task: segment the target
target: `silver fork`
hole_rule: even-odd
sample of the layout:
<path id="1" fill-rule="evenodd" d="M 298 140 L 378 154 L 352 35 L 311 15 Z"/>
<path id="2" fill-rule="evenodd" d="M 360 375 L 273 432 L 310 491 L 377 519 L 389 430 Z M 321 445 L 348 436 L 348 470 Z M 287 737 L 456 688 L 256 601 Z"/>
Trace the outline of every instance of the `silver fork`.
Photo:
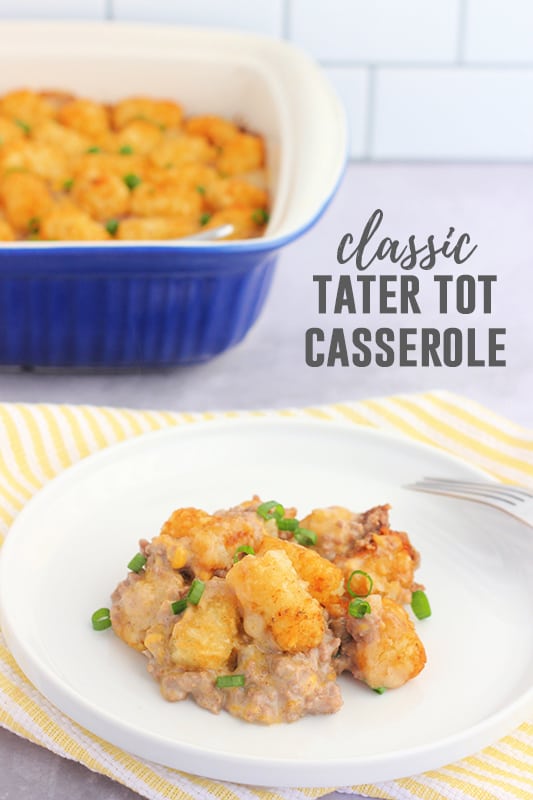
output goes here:
<path id="1" fill-rule="evenodd" d="M 533 528 L 533 489 L 517 485 L 503 484 L 498 482 L 461 480 L 433 477 L 426 477 L 404 487 L 413 490 L 470 500 L 488 505 L 508 513 Z"/>

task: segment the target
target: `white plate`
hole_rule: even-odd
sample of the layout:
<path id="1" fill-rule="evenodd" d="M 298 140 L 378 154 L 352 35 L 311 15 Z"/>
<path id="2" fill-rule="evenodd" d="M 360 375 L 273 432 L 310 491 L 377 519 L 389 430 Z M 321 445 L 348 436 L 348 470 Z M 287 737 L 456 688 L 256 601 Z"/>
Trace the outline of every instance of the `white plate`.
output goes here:
<path id="1" fill-rule="evenodd" d="M 9 645 L 28 678 L 56 705 L 91 731 L 138 756 L 208 777 L 262 785 L 328 786 L 387 780 L 441 766 L 489 744 L 524 719 L 532 707 L 533 644 L 531 635 L 533 536 L 516 521 L 481 505 L 409 492 L 401 485 L 427 474 L 464 477 L 479 473 L 455 458 L 405 439 L 348 425 L 266 418 L 203 423 L 153 434 L 116 446 L 85 460 L 50 483 L 19 515 L 3 549 L 0 572 L 2 624 Z M 175 506 L 196 505 L 211 510 L 237 503 L 255 493 L 297 506 L 301 513 L 326 504 L 343 504 L 359 511 L 378 503 L 391 502 L 393 527 L 407 530 L 423 558 L 418 579 L 426 584 L 434 616 L 416 625 L 427 649 L 428 663 L 421 675 L 403 688 L 380 695 L 346 678 L 341 679 L 345 705 L 336 715 L 309 717 L 295 723 L 267 727 L 247 724 L 224 713 L 214 717 L 191 702 L 166 703 L 146 670 L 143 657 L 126 647 L 110 631 L 94 633 L 89 622 L 92 610 L 109 604 L 109 594 L 123 575 L 140 537 L 152 537 Z"/>

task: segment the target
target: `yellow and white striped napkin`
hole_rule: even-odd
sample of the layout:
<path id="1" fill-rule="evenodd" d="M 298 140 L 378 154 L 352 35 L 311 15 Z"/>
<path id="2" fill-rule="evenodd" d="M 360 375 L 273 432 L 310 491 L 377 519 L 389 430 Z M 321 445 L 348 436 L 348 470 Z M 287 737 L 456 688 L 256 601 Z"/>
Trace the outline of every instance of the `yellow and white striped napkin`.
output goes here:
<path id="1" fill-rule="evenodd" d="M 0 537 L 6 536 L 12 521 L 30 497 L 65 468 L 98 449 L 151 430 L 220 418 L 253 415 L 278 415 L 341 420 L 403 433 L 453 453 L 507 481 L 533 485 L 533 432 L 520 427 L 465 398 L 442 391 L 293 410 L 186 414 L 160 411 L 139 411 L 91 406 L 0 404 Z M 339 786 L 316 789 L 263 789 L 203 779 L 140 760 L 103 741 L 70 720 L 34 689 L 15 663 L 0 632 L 0 725 L 66 758 L 74 759 L 130 788 L 150 800 L 282 800 L 314 799 Z M 394 800 L 533 800 L 533 721 L 525 721 L 516 731 L 482 752 L 446 767 L 409 778 L 373 785 L 341 787 L 341 791 Z"/>

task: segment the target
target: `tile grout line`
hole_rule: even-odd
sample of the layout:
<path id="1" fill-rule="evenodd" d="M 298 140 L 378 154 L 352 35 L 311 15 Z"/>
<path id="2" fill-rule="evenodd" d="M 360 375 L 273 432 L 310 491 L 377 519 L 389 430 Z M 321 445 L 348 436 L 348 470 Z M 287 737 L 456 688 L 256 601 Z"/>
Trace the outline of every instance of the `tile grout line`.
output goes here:
<path id="1" fill-rule="evenodd" d="M 468 6 L 468 0 L 459 0 L 458 28 L 457 35 L 457 45 L 456 60 L 457 64 L 464 66 L 465 58 L 465 51 L 467 28 Z"/>
<path id="2" fill-rule="evenodd" d="M 291 0 L 283 0 L 283 3 L 281 15 L 281 32 L 284 39 L 289 40 L 291 39 L 291 9 Z"/>
<path id="3" fill-rule="evenodd" d="M 367 161 L 371 160 L 375 123 L 374 114 L 375 116 L 375 100 L 377 71 L 375 65 L 369 65 L 367 69 L 367 80 L 366 119 L 365 126 L 363 150 L 362 158 Z"/>

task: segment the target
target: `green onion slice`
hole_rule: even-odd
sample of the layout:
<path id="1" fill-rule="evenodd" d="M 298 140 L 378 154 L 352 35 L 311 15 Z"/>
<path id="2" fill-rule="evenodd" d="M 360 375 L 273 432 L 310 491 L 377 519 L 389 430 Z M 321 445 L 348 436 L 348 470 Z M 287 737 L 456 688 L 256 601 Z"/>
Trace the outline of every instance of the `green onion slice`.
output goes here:
<path id="1" fill-rule="evenodd" d="M 299 527 L 299 521 L 294 518 L 283 518 L 277 520 L 277 526 L 279 530 L 290 531 L 295 532 Z"/>
<path id="2" fill-rule="evenodd" d="M 145 566 L 147 560 L 145 556 L 138 552 L 131 560 L 127 565 L 130 570 L 134 572 L 139 573 L 141 569 Z"/>
<path id="3" fill-rule="evenodd" d="M 13 120 L 17 126 L 21 128 L 26 135 L 29 135 L 31 131 L 31 127 L 26 123 L 22 120 L 18 119 Z"/>
<path id="4" fill-rule="evenodd" d="M 218 676 L 216 680 L 216 686 L 220 688 L 241 687 L 245 685 L 245 678 L 244 674 L 238 674 L 232 675 Z"/>
<path id="5" fill-rule="evenodd" d="M 253 547 L 246 545 L 240 545 L 236 550 L 234 555 L 233 562 L 235 563 L 239 561 L 239 554 L 243 553 L 249 555 L 255 555 L 255 551 Z"/>
<path id="6" fill-rule="evenodd" d="M 107 629 L 107 628 L 111 627 L 110 613 L 110 609 L 104 607 L 97 610 L 93 613 L 91 617 L 91 621 L 93 629 L 98 631 Z"/>
<path id="7" fill-rule="evenodd" d="M 273 500 L 262 503 L 258 506 L 256 510 L 259 515 L 265 520 L 274 519 L 278 521 L 284 517 L 285 511 L 284 506 L 274 500 Z"/>
<path id="8" fill-rule="evenodd" d="M 309 546 L 316 545 L 317 541 L 317 537 L 316 533 L 308 529 L 304 528 L 297 527 L 294 533 L 294 538 L 298 544 L 305 546 Z"/>
<path id="9" fill-rule="evenodd" d="M 101 148 L 98 146 L 90 146 L 86 151 L 86 153 L 92 154 L 99 153 L 101 152 Z"/>
<path id="10" fill-rule="evenodd" d="M 192 583 L 188 593 L 186 599 L 190 604 L 194 605 L 198 604 L 203 594 L 205 588 L 205 584 L 202 580 L 195 578 Z"/>
<path id="11" fill-rule="evenodd" d="M 347 581 L 346 587 L 348 592 L 352 597 L 356 598 L 361 597 L 365 597 L 369 596 L 372 590 L 373 586 L 373 580 L 369 574 L 361 570 L 354 570 L 350 575 Z M 368 581 L 368 591 L 364 594 L 359 594 L 354 591 L 351 587 L 351 582 L 354 575 L 361 575 L 365 577 Z"/>
<path id="12" fill-rule="evenodd" d="M 116 219 L 110 219 L 106 222 L 105 227 L 107 231 L 110 235 L 115 236 L 118 230 L 119 225 L 119 221 Z"/>
<path id="13" fill-rule="evenodd" d="M 210 213 L 206 212 L 201 214 L 199 219 L 199 223 L 201 226 L 205 226 L 209 221 L 210 220 L 212 215 Z"/>
<path id="14" fill-rule="evenodd" d="M 71 190 L 74 184 L 74 180 L 72 179 L 68 179 L 64 181 L 63 186 L 63 190 L 67 192 Z"/>
<path id="15" fill-rule="evenodd" d="M 376 687 L 378 688 L 374 688 L 373 691 L 380 695 L 385 693 L 386 691 L 386 687 Z"/>
<path id="16" fill-rule="evenodd" d="M 357 597 L 355 597 L 349 604 L 348 609 L 348 613 L 353 617 L 358 619 L 364 617 L 366 614 L 371 613 L 371 607 L 367 600 Z"/>
<path id="17" fill-rule="evenodd" d="M 35 234 L 39 232 L 40 225 L 40 221 L 38 217 L 32 217 L 28 222 L 28 232 L 32 234 Z"/>
<path id="18" fill-rule="evenodd" d="M 137 175 L 133 173 L 129 173 L 123 176 L 123 180 L 127 187 L 131 190 L 135 189 L 141 182 L 141 178 Z"/>
<path id="19" fill-rule="evenodd" d="M 129 145 L 122 145 L 119 150 L 119 154 L 124 155 L 128 155 L 133 154 L 133 148 Z"/>
<path id="20" fill-rule="evenodd" d="M 416 617 L 420 620 L 430 617 L 432 613 L 428 598 L 423 590 L 417 590 L 412 593 L 411 603 L 411 607 Z"/>
<path id="21" fill-rule="evenodd" d="M 197 192 L 201 195 L 205 195 L 206 191 L 206 189 L 205 187 L 201 185 L 198 185 L 195 187 Z"/>
<path id="22" fill-rule="evenodd" d="M 268 212 L 264 209 L 258 209 L 253 212 L 252 217 L 254 222 L 259 225 L 266 224 L 269 220 L 269 216 Z"/>
<path id="23" fill-rule="evenodd" d="M 186 609 L 187 605 L 187 598 L 183 598 L 179 600 L 171 603 L 171 607 L 174 614 L 180 614 Z"/>

